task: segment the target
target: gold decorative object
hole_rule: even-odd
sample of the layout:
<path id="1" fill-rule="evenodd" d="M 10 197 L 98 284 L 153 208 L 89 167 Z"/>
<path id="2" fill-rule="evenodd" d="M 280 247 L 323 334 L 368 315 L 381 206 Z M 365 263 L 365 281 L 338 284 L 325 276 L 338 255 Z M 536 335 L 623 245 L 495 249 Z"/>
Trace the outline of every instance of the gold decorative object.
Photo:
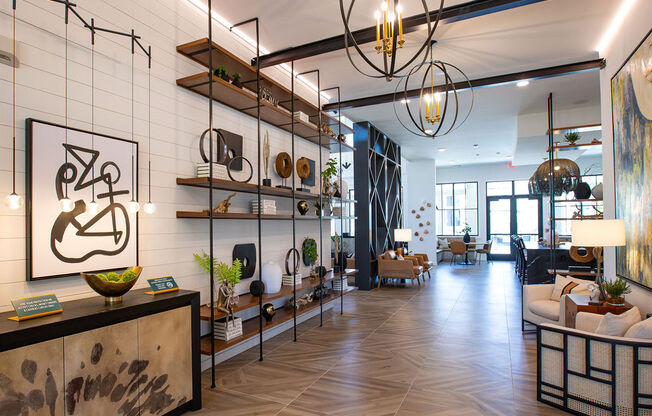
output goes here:
<path id="1" fill-rule="evenodd" d="M 431 224 L 430 221 L 427 221 L 426 224 L 428 226 Z"/>
<path id="2" fill-rule="evenodd" d="M 426 207 L 430 207 L 428 208 L 432 207 L 431 203 L 428 202 L 426 205 L 428 206 Z"/>
<path id="3" fill-rule="evenodd" d="M 424 211 L 425 209 L 422 205 L 419 209 L 420 211 Z"/>
<path id="4" fill-rule="evenodd" d="M 229 319 L 234 322 L 234 306 L 238 303 L 239 297 L 235 295 L 234 287 L 228 284 L 224 283 L 219 287 L 218 292 L 218 298 L 215 306 L 216 310 L 220 311 L 226 314 L 227 323 Z"/>
<path id="5" fill-rule="evenodd" d="M 416 210 L 412 209 L 414 210 L 411 210 L 411 213 L 414 214 L 416 213 Z"/>
<path id="6" fill-rule="evenodd" d="M 120 280 L 114 281 L 109 281 L 102 278 L 97 274 L 89 273 L 80 273 L 88 285 L 98 294 L 105 297 L 105 304 L 116 304 L 122 302 L 122 296 L 130 290 L 135 284 L 142 271 L 142 267 L 138 266 L 135 266 L 124 271 L 120 276 Z M 132 272 L 136 275 L 131 280 L 127 281 L 122 280 L 128 270 Z"/>
<path id="7" fill-rule="evenodd" d="M 419 227 L 423 227 L 423 223 L 419 223 Z"/>
<path id="8" fill-rule="evenodd" d="M 424 239 L 425 238 L 421 237 L 420 236 L 419 241 L 424 241 Z"/>
<path id="9" fill-rule="evenodd" d="M 267 130 L 265 132 L 263 150 L 264 167 L 265 173 L 265 178 L 268 179 L 268 173 L 269 163 L 270 151 L 269 134 Z"/>
<path id="10" fill-rule="evenodd" d="M 420 214 L 416 214 L 416 218 L 418 219 L 421 218 Z"/>
<path id="11" fill-rule="evenodd" d="M 429 234 L 429 230 L 427 229 L 425 229 L 424 232 L 424 234 Z"/>
<path id="12" fill-rule="evenodd" d="M 230 195 L 224 200 L 217 205 L 214 209 L 214 213 L 219 214 L 223 214 L 228 213 L 229 208 L 231 204 L 229 201 L 232 198 L 236 195 L 236 192 L 234 192 Z"/>
<path id="13" fill-rule="evenodd" d="M 417 230 L 414 234 L 415 236 L 419 236 L 419 232 Z"/>

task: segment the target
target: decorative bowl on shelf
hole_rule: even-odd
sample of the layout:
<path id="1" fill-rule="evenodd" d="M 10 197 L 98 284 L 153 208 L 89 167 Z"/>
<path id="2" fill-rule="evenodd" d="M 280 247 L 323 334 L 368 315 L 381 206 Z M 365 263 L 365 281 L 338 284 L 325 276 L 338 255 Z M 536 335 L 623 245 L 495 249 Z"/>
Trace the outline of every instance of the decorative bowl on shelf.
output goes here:
<path id="1" fill-rule="evenodd" d="M 88 285 L 98 294 L 105 297 L 105 304 L 116 304 L 122 302 L 122 296 L 130 290 L 136 283 L 142 271 L 142 267 L 137 266 L 127 269 L 120 274 L 114 272 L 110 272 L 106 274 L 80 273 Z"/>

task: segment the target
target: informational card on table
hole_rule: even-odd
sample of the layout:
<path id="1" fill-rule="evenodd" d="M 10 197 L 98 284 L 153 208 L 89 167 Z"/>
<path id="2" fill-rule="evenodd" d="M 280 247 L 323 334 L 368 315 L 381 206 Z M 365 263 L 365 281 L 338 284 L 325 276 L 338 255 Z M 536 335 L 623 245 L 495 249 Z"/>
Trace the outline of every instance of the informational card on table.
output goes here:
<path id="1" fill-rule="evenodd" d="M 62 312 L 62 308 L 55 294 L 46 294 L 48 295 L 43 295 L 18 299 L 12 300 L 11 301 L 17 316 L 8 318 L 11 320 L 21 321 L 59 313 Z"/>
<path id="2" fill-rule="evenodd" d="M 175 291 L 179 290 L 178 286 L 172 276 L 167 276 L 158 278 L 148 279 L 148 282 L 152 290 L 144 293 L 153 295 Z"/>

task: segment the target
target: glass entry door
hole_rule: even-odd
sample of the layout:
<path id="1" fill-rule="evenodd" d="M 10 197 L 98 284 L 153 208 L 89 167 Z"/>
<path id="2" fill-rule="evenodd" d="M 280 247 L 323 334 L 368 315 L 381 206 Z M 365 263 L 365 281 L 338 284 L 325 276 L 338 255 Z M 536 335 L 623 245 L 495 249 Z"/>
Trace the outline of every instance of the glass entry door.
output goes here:
<path id="1" fill-rule="evenodd" d="M 498 195 L 496 196 L 487 196 L 487 238 L 493 240 L 491 256 L 497 260 L 514 260 L 516 255 L 511 243 L 511 235 L 517 234 L 523 238 L 526 245 L 535 245 L 543 231 L 543 225 L 541 216 L 542 210 L 542 197 L 531 197 L 527 195 Z M 519 189 L 515 187 L 509 187 L 512 192 Z M 494 194 L 499 192 L 496 186 Z M 488 188 L 488 195 L 492 193 Z"/>

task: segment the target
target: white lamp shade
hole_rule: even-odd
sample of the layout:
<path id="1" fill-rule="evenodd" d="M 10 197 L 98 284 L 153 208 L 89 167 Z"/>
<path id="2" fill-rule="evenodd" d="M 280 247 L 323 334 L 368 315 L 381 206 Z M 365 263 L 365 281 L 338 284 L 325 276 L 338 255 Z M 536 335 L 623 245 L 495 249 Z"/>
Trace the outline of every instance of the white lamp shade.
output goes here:
<path id="1" fill-rule="evenodd" d="M 571 222 L 572 244 L 573 246 L 604 247 L 623 246 L 626 244 L 625 226 L 623 219 L 612 219 L 608 220 L 587 220 L 581 221 L 577 220 Z"/>
<path id="2" fill-rule="evenodd" d="M 397 242 L 408 242 L 412 241 L 412 233 L 411 229 L 394 229 L 394 240 Z"/>

